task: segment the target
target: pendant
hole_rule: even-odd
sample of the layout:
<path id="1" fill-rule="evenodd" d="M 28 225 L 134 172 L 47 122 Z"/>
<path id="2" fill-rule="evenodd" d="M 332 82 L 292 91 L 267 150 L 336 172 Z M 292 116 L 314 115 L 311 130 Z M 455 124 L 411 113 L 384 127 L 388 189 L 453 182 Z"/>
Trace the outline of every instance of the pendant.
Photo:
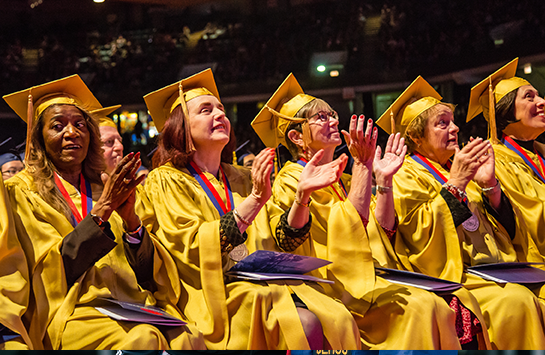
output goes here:
<path id="1" fill-rule="evenodd" d="M 470 232 L 474 232 L 478 230 L 480 224 L 479 221 L 478 217 L 473 213 L 472 212 L 472 216 L 463 222 L 462 224 L 465 230 Z"/>
<path id="2" fill-rule="evenodd" d="M 233 248 L 233 249 L 229 254 L 230 259 L 237 262 L 241 261 L 243 259 L 248 256 L 249 252 L 248 253 L 248 249 L 244 243 Z"/>

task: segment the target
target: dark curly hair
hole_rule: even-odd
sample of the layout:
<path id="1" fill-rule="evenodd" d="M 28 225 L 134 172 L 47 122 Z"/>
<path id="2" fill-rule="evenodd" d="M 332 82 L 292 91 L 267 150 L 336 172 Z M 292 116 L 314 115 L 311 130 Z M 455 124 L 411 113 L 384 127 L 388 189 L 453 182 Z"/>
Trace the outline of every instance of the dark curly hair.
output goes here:
<path id="1" fill-rule="evenodd" d="M 40 196 L 51 206 L 65 215 L 70 221 L 71 217 L 71 211 L 66 201 L 56 187 L 54 180 L 54 175 L 56 168 L 46 150 L 43 134 L 44 120 L 45 114 L 52 108 L 62 104 L 53 104 L 44 110 L 36 119 L 31 132 L 31 143 L 30 153 L 26 165 Z M 102 185 L 101 174 L 106 167 L 103 155 L 103 151 L 99 128 L 98 119 L 94 117 L 86 110 L 80 107 L 76 106 L 85 118 L 90 137 L 90 139 L 87 155 L 82 163 L 83 167 L 82 172 L 86 179 L 93 183 Z"/>

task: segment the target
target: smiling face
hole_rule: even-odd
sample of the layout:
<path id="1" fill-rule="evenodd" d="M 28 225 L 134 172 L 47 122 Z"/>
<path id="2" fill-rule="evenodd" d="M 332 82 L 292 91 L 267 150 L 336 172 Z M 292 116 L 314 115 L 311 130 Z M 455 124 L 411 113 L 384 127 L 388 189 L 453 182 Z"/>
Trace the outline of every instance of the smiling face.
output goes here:
<path id="1" fill-rule="evenodd" d="M 337 114 L 327 103 L 323 102 L 309 112 L 308 124 L 310 128 L 312 138 L 312 142 L 310 142 L 309 147 L 316 151 L 323 149 L 333 148 L 333 149 L 342 143 L 341 135 L 338 129 L 339 122 Z"/>
<path id="2" fill-rule="evenodd" d="M 77 107 L 70 105 L 55 105 L 46 109 L 43 114 L 43 123 L 42 134 L 47 155 L 57 169 L 61 171 L 74 172 L 80 169 L 83 162 L 87 154 L 90 140 L 90 136 L 85 115 Z"/>
<path id="3" fill-rule="evenodd" d="M 229 142 L 231 125 L 225 114 L 224 108 L 220 101 L 215 97 L 211 95 L 203 95 L 192 99 L 187 102 L 189 114 L 189 120 L 191 136 L 196 149 L 206 149 L 210 147 L 215 146 L 222 149 Z"/>
<path id="4" fill-rule="evenodd" d="M 445 164 L 448 159 L 453 155 L 458 144 L 458 134 L 459 129 L 454 123 L 454 118 L 452 110 L 447 106 L 442 104 L 438 104 L 431 108 L 430 116 L 428 117 L 423 138 L 414 139 L 420 146 L 416 150 L 424 156 L 433 160 L 441 164 Z"/>
<path id="5" fill-rule="evenodd" d="M 538 92 L 532 85 L 528 85 L 519 87 L 515 100 L 515 105 L 514 114 L 517 122 L 512 124 L 521 126 L 524 130 L 538 133 L 538 135 L 545 132 L 545 110 L 544 112 L 545 100 L 541 97 L 540 97 Z"/>

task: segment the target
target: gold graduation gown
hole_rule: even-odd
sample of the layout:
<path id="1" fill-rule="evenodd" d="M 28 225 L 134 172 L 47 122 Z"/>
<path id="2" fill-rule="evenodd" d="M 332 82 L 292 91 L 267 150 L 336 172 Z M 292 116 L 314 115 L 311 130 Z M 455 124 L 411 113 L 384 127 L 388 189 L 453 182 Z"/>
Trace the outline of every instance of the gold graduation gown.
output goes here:
<path id="1" fill-rule="evenodd" d="M 227 283 L 224 278 L 224 271 L 234 264 L 228 256 L 221 253 L 219 228 L 220 224 L 220 215 L 195 178 L 185 169 L 179 170 L 168 163 L 150 172 L 145 185 L 146 196 L 141 196 L 138 214 L 156 239 L 155 244 L 156 251 L 163 248 L 170 252 L 175 263 L 175 269 L 170 268 L 174 293 L 180 309 L 195 322 L 204 335 L 207 347 L 211 349 L 305 349 L 309 348 L 291 293 L 296 293 L 321 322 L 326 340 L 333 349 L 360 349 L 357 327 L 350 314 L 342 304 L 325 295 L 318 284 L 295 281 L 257 282 L 238 281 Z M 269 222 L 271 217 L 268 213 L 281 213 L 280 209 L 272 210 L 263 208 L 246 231 L 248 237 L 246 244 L 250 253 L 258 249 L 271 249 L 274 243 Z M 235 206 L 251 193 L 249 170 L 222 164 L 233 193 Z M 225 190 L 222 182 L 209 173 L 205 174 L 225 203 Z M 166 285 L 161 285 L 158 292 L 167 296 Z M 163 263 L 168 264 L 169 260 L 163 259 Z M 176 272 L 179 278 L 173 279 Z"/>
<path id="2" fill-rule="evenodd" d="M 470 182 L 467 187 L 469 203 L 468 208 L 478 217 L 480 225 L 476 232 L 468 232 L 461 224 L 456 228 L 449 207 L 440 193 L 442 186 L 426 168 L 407 156 L 402 167 L 394 176 L 394 200 L 399 219 L 399 226 L 396 238 L 395 249 L 404 265 L 418 272 L 456 282 L 462 282 L 477 300 L 484 316 L 493 348 L 500 349 L 545 349 L 543 305 L 535 295 L 526 287 L 516 284 L 497 284 L 465 273 L 465 267 L 480 264 L 517 261 L 517 252 L 505 228 L 486 211 L 477 184 Z M 431 162 L 448 180 L 450 174 L 436 162 Z M 522 240 L 525 232 L 518 227 L 514 240 Z M 514 207 L 517 223 L 520 219 Z"/>
<path id="3" fill-rule="evenodd" d="M 529 235 L 527 255 L 525 255 L 527 261 L 536 262 L 545 262 L 545 183 L 534 172 L 519 155 L 514 152 L 501 143 L 493 145 L 495 156 L 496 166 L 495 170 L 496 176 L 500 181 L 504 192 L 509 198 L 512 204 L 517 207 L 520 212 L 528 231 Z M 540 170 L 541 168 L 538 157 L 533 151 L 529 151 L 521 147 L 533 161 Z M 543 144 L 535 142 L 534 145 L 544 153 L 545 147 Z"/>
<path id="4" fill-rule="evenodd" d="M 22 317 L 27 308 L 29 297 L 30 288 L 28 270 L 24 253 L 16 236 L 14 220 L 12 214 L 11 205 L 7 196 L 2 177 L 0 175 L 0 310 L 0 323 L 4 326 L 19 334 L 20 337 L 4 343 L 0 345 L 0 350 L 16 350 L 33 349 L 32 342 L 22 321 Z"/>
<path id="5" fill-rule="evenodd" d="M 31 177 L 25 169 L 5 183 L 15 218 L 16 232 L 26 256 L 32 284 L 32 297 L 27 311 L 24 315 L 25 324 L 29 324 L 29 332 L 35 348 L 42 346 L 47 349 L 169 349 L 169 339 L 176 348 L 203 348 L 202 335 L 190 324 L 191 331 L 185 331 L 180 327 L 166 327 L 164 336 L 156 327 L 146 324 L 115 321 L 99 312 L 89 303 L 100 297 L 151 305 L 156 305 L 156 301 L 150 293 L 139 288 L 136 278 L 124 255 L 122 236 L 122 219 L 114 212 L 109 220 L 117 245 L 78 278 L 72 286 L 67 285 L 61 249 L 64 236 L 75 230 L 67 218 L 44 201 L 39 195 Z M 79 192 L 70 184 L 63 180 L 63 184 L 77 208 L 81 211 L 81 198 Z M 167 304 L 158 304 L 174 316 L 183 317 L 175 306 Z M 100 187 L 92 185 L 94 201 L 100 196 Z M 106 235 L 99 244 L 114 243 Z"/>
<path id="6" fill-rule="evenodd" d="M 365 348 L 378 349 L 460 349 L 455 327 L 455 315 L 444 300 L 432 293 L 417 288 L 393 284 L 375 275 L 374 265 L 392 268 L 401 268 L 400 263 L 387 236 L 376 220 L 371 205 L 370 220 L 366 230 L 357 211 L 348 200 L 341 200 L 339 194 L 343 193 L 339 184 L 335 184 L 317 191 L 311 195 L 312 201 L 310 208 L 312 223 L 309 239 L 296 249 L 294 253 L 322 258 L 333 262 L 325 268 L 319 269 L 317 276 L 334 280 L 336 284 L 324 286 L 331 296 L 343 301 L 352 312 L 358 323 L 361 338 Z M 292 206 L 299 178 L 304 167 L 296 163 L 288 162 L 281 170 L 275 179 L 273 187 L 273 201 L 285 210 Z M 341 178 L 348 190 L 350 186 L 350 175 L 344 174 Z M 417 323 L 418 327 L 410 331 Z"/>

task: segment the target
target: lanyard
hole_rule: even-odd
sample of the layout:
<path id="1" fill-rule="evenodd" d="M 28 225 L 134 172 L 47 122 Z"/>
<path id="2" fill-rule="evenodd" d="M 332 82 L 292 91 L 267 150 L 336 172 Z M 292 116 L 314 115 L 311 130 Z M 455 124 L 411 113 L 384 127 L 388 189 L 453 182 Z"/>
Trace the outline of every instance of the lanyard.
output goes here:
<path id="1" fill-rule="evenodd" d="M 227 206 L 225 204 L 217 191 L 197 165 L 192 161 L 186 167 L 194 178 L 196 179 L 201 187 L 205 192 L 221 216 L 232 210 L 234 207 L 234 201 L 231 189 L 228 181 L 223 170 L 220 165 L 220 170 L 225 189 L 226 196 Z"/>
<path id="2" fill-rule="evenodd" d="M 444 184 L 448 181 L 446 177 L 434 166 L 430 163 L 428 159 L 418 153 L 415 153 L 410 157 L 414 160 L 428 170 L 436 179 L 438 181 L 443 185 Z M 467 205 L 467 199 L 463 198 L 463 203 Z M 450 169 L 450 162 L 447 162 L 447 165 Z"/>
<path id="3" fill-rule="evenodd" d="M 542 172 L 545 172 L 545 163 L 541 154 L 534 149 L 535 153 L 538 157 L 541 167 L 541 172 L 538 167 L 519 144 L 509 137 L 504 134 L 502 138 L 502 143 L 508 148 L 517 154 L 534 172 L 541 180 L 541 181 L 545 183 L 545 178 Z"/>
<path id="4" fill-rule="evenodd" d="M 338 181 L 341 188 L 341 192 L 338 192 L 333 183 L 330 186 L 337 195 L 341 201 L 344 201 L 346 199 L 347 195 L 347 193 L 343 183 L 341 179 L 338 180 L 340 181 Z M 296 162 L 300 165 L 304 167 L 305 167 L 308 162 L 305 158 L 301 158 Z"/>
<path id="5" fill-rule="evenodd" d="M 73 216 L 78 225 L 86 215 L 91 211 L 93 206 L 91 185 L 89 181 L 84 178 L 83 174 L 80 174 L 80 187 L 82 210 L 82 214 L 78 211 L 72 199 L 64 186 L 57 173 L 55 173 L 54 176 L 55 182 L 57 187 L 60 191 L 69 206 Z"/>

